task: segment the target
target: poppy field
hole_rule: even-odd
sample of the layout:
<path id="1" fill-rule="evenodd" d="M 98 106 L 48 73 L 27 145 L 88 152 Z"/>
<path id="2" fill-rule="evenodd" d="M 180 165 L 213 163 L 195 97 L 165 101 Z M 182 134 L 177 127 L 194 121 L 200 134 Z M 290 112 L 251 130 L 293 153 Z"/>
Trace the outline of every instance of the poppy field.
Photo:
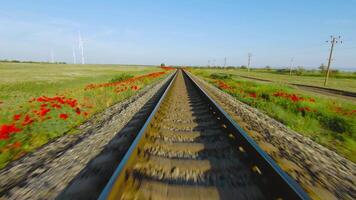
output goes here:
<path id="1" fill-rule="evenodd" d="M 335 151 L 347 158 L 355 162 L 356 158 L 356 104 L 354 101 L 341 99 L 336 97 L 329 97 L 301 90 L 281 84 L 275 83 L 263 83 L 239 78 L 225 73 L 224 69 L 189 69 L 192 73 L 201 77 L 221 90 L 231 95 L 240 101 L 258 109 L 268 115 L 284 124 L 288 127 Z"/>
<path id="2" fill-rule="evenodd" d="M 86 65 L 82 66 L 70 65 L 38 64 L 0 64 L 0 165 L 0 169 L 10 162 L 38 148 L 56 138 L 65 134 L 75 134 L 73 128 L 79 125 L 87 120 L 96 113 L 100 112 L 114 104 L 133 95 L 146 86 L 164 78 L 171 72 L 171 68 L 149 67 L 118 66 L 108 65 Z"/>

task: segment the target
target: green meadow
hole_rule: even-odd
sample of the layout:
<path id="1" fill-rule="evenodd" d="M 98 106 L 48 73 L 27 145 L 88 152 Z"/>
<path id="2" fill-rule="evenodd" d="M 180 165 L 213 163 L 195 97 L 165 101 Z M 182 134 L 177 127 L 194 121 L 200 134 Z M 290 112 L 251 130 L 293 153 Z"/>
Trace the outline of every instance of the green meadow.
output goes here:
<path id="1" fill-rule="evenodd" d="M 72 129 L 89 119 L 93 115 L 104 110 L 110 106 L 131 96 L 147 85 L 164 78 L 168 74 L 167 70 L 152 66 L 131 66 L 109 65 L 82 65 L 50 64 L 0 63 L 0 168 L 4 167 L 8 163 L 38 148 L 52 140 L 65 134 L 70 133 Z"/>

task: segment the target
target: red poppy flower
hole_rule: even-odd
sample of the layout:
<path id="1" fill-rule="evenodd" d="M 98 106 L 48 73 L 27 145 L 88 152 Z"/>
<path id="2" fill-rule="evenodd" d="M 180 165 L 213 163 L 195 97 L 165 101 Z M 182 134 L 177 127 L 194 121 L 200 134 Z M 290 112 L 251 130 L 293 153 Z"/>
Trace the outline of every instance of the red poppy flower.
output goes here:
<path id="1" fill-rule="evenodd" d="M 249 96 L 253 98 L 256 98 L 257 97 L 256 93 L 249 93 Z"/>
<path id="2" fill-rule="evenodd" d="M 45 116 L 49 111 L 50 113 L 50 109 L 43 108 L 42 107 L 39 113 L 39 114 L 41 117 Z"/>
<path id="3" fill-rule="evenodd" d="M 16 121 L 20 120 L 21 116 L 21 114 L 16 114 L 13 116 L 13 120 Z"/>
<path id="4" fill-rule="evenodd" d="M 1 126 L 0 131 L 0 140 L 4 140 L 9 138 L 10 135 L 21 131 L 22 130 L 18 128 L 13 124 L 11 124 L 7 125 L 5 124 Z"/>
<path id="5" fill-rule="evenodd" d="M 16 142 L 12 144 L 13 149 L 14 148 L 18 148 L 21 147 L 22 143 L 21 145 L 21 142 L 17 141 Z"/>
<path id="6" fill-rule="evenodd" d="M 81 111 L 79 107 L 78 106 L 75 110 L 75 111 L 79 116 L 81 113 Z"/>
<path id="7" fill-rule="evenodd" d="M 67 114 L 63 114 L 63 113 L 59 115 L 59 119 L 60 118 L 64 120 L 65 120 L 69 117 L 68 116 Z"/>
<path id="8" fill-rule="evenodd" d="M 27 114 L 25 117 L 24 121 L 22 122 L 22 126 L 25 126 L 33 123 L 34 121 L 35 120 L 31 119 L 31 117 Z"/>

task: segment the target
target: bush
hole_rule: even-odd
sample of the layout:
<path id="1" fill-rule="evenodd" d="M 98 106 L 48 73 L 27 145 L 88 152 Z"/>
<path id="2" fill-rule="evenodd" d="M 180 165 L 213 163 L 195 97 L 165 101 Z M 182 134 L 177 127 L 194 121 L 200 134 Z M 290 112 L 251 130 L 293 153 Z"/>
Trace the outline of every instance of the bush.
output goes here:
<path id="1" fill-rule="evenodd" d="M 296 75 L 300 76 L 304 74 L 305 73 L 305 69 L 301 66 L 298 66 L 297 68 Z"/>
<path id="2" fill-rule="evenodd" d="M 323 125 L 331 130 L 339 133 L 343 133 L 347 131 L 348 130 L 350 126 L 345 119 L 342 118 L 337 116 L 323 116 L 322 115 L 321 120 L 322 125 Z"/>
<path id="3" fill-rule="evenodd" d="M 231 74 L 218 73 L 214 73 L 210 75 L 210 78 L 215 79 L 231 79 Z"/>
<path id="4" fill-rule="evenodd" d="M 109 81 L 110 83 L 122 81 L 133 77 L 133 75 L 125 74 L 121 74 L 117 76 L 116 76 Z"/>
<path id="5" fill-rule="evenodd" d="M 242 69 L 247 69 L 247 67 L 243 65 L 239 68 Z"/>

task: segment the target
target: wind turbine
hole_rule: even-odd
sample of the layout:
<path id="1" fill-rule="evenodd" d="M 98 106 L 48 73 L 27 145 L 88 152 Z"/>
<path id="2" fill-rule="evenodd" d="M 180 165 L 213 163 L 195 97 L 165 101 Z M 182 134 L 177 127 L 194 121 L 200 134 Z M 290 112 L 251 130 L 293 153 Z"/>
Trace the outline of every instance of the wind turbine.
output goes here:
<path id="1" fill-rule="evenodd" d="M 73 63 L 76 64 L 76 56 L 75 47 L 73 44 Z"/>
<path id="2" fill-rule="evenodd" d="M 85 64 L 84 49 L 84 43 L 81 36 L 81 34 L 80 30 L 78 34 L 79 38 L 79 48 L 81 51 L 81 56 L 82 64 Z"/>

